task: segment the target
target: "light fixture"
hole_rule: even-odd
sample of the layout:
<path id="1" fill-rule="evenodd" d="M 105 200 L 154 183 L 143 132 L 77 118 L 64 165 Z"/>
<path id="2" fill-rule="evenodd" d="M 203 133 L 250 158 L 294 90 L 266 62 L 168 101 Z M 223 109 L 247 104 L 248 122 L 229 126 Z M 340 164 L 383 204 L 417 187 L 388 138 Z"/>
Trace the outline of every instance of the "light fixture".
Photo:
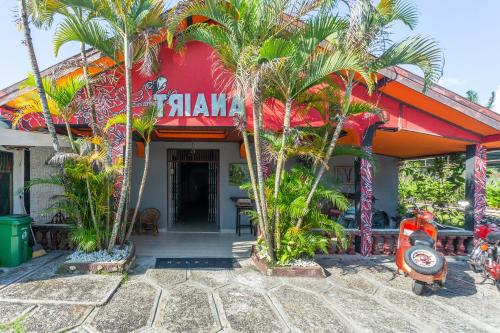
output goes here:
<path id="1" fill-rule="evenodd" d="M 224 139 L 228 136 L 226 131 L 208 131 L 186 130 L 159 129 L 157 128 L 156 133 L 159 138 L 164 138 L 187 139 Z"/>

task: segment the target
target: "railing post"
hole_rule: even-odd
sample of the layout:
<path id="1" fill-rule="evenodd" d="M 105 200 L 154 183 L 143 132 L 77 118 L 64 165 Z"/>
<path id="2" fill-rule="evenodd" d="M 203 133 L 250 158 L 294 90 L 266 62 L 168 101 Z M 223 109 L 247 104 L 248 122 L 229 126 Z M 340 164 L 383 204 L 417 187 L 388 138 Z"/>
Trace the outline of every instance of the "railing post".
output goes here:
<path id="1" fill-rule="evenodd" d="M 443 242 L 445 239 L 445 237 L 443 236 L 439 236 L 438 234 L 436 245 L 436 250 L 439 252 L 444 253 L 444 249 Z"/>
<path id="2" fill-rule="evenodd" d="M 378 255 L 380 253 L 379 250 L 379 236 L 377 234 L 373 234 L 372 236 L 373 242 L 373 248 L 372 252 L 374 255 Z"/>
<path id="3" fill-rule="evenodd" d="M 383 254 L 385 255 L 389 255 L 391 251 L 391 247 L 389 245 L 389 237 L 388 235 L 384 235 L 383 238 Z"/>
<path id="4" fill-rule="evenodd" d="M 457 239 L 458 237 L 457 251 L 457 255 L 462 256 L 466 254 L 466 249 L 464 243 L 467 238 L 467 236 L 458 236 Z"/>
<path id="5" fill-rule="evenodd" d="M 392 254 L 395 255 L 397 251 L 398 245 L 399 235 L 395 235 L 394 237 L 393 235 L 392 242 L 393 240 L 392 249 Z"/>
<path id="6" fill-rule="evenodd" d="M 456 237 L 454 236 L 448 236 L 447 238 L 447 242 L 445 248 L 445 254 L 447 255 L 454 256 L 455 254 L 455 250 L 454 241 Z"/>

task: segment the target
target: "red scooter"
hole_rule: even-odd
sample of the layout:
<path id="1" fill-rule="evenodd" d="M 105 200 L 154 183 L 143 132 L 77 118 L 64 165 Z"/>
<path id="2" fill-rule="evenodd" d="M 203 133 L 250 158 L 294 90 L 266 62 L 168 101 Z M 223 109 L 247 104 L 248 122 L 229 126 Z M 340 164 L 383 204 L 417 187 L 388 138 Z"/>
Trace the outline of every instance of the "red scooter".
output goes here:
<path id="1" fill-rule="evenodd" d="M 476 227 L 474 232 L 475 242 L 474 248 L 470 255 L 469 261 L 469 265 L 472 271 L 477 272 L 481 272 L 485 280 L 490 279 L 494 281 L 494 282 L 500 292 L 500 227 L 494 224 L 489 224 L 481 224 Z"/>
<path id="2" fill-rule="evenodd" d="M 398 268 L 398 272 L 401 271 L 407 276 L 413 279 L 413 284 L 412 289 L 415 294 L 422 295 L 424 288 L 427 284 L 436 284 L 440 286 L 444 286 L 447 274 L 447 265 L 444 255 L 436 251 L 436 245 L 438 229 L 433 216 L 430 212 L 422 211 L 415 211 L 415 217 L 402 220 L 400 226 L 400 230 L 396 255 L 396 264 Z"/>

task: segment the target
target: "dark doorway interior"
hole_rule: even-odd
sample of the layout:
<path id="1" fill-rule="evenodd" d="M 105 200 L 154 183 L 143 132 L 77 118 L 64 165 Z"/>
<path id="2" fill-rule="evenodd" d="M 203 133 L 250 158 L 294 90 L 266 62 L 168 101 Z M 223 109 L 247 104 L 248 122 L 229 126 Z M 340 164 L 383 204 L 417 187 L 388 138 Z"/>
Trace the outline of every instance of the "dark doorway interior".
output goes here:
<path id="1" fill-rule="evenodd" d="M 170 231 L 195 232 L 214 232 L 218 231 L 218 173 L 219 155 L 217 150 L 176 150 L 172 149 L 167 152 L 168 159 L 169 179 L 169 220 L 168 227 Z"/>
<path id="2" fill-rule="evenodd" d="M 208 226 L 208 197 L 209 189 L 208 184 L 209 174 L 208 163 L 188 163 L 184 162 L 180 164 L 180 169 L 179 208 L 179 213 L 177 223 L 179 227 L 201 230 L 199 229 L 204 229 Z"/>

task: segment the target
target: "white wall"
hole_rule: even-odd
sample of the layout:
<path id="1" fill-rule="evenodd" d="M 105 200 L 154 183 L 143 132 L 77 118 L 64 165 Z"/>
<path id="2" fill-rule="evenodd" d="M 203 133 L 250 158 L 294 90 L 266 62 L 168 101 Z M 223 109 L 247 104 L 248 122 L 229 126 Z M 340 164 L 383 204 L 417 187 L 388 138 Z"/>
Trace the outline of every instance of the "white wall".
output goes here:
<path id="1" fill-rule="evenodd" d="M 167 229 L 167 194 L 168 190 L 167 183 L 167 149 L 193 149 L 193 142 L 152 142 L 150 149 L 150 165 L 148 178 L 140 207 L 141 210 L 150 207 L 159 209 L 161 213 L 159 228 L 163 230 Z M 234 203 L 230 198 L 232 196 L 236 197 L 246 196 L 248 195 L 237 186 L 229 185 L 229 163 L 245 163 L 245 160 L 241 159 L 239 155 L 239 143 L 233 142 L 194 142 L 194 149 L 218 149 L 220 153 L 220 195 L 220 227 L 221 231 L 230 231 L 234 232 L 236 221 L 236 211 Z M 131 201 L 131 207 L 133 207 L 137 201 L 137 193 L 139 188 L 144 166 L 144 158 L 138 158 L 135 151 L 135 143 L 134 146 Z"/>
<path id="2" fill-rule="evenodd" d="M 57 186 L 41 185 L 31 187 L 30 192 L 30 214 L 34 221 L 40 223 L 50 222 L 51 218 L 55 215 L 55 212 L 49 212 L 45 211 L 53 204 L 53 197 L 62 193 L 62 188 Z M 30 150 L 30 179 L 46 179 L 58 172 L 57 168 L 49 165 L 47 163 L 53 153 L 52 147 L 32 147 Z"/>
<path id="3" fill-rule="evenodd" d="M 375 204 L 375 208 L 387 212 L 390 217 L 396 215 L 398 196 L 398 167 L 399 159 L 380 155 L 374 155 L 374 192 L 374 196 L 377 200 Z M 334 157 L 330 163 L 330 168 L 327 172 L 326 179 L 330 178 L 330 180 L 334 180 L 333 173 L 334 175 L 335 166 L 354 166 L 354 157 L 341 156 L 337 157 Z M 354 193 L 354 185 L 342 185 L 342 191 L 349 193 Z"/>
<path id="4" fill-rule="evenodd" d="M 151 207 L 159 209 L 161 213 L 159 228 L 164 231 L 167 227 L 167 194 L 168 190 L 167 179 L 167 149 L 193 149 L 192 142 L 153 142 L 151 145 L 150 170 L 140 209 Z M 239 156 L 239 144 L 228 142 L 195 142 L 194 149 L 219 149 L 220 153 L 220 221 L 221 231 L 234 231 L 236 212 L 234 202 L 230 200 L 230 196 L 248 196 L 236 186 L 229 185 L 228 163 L 246 163 Z M 378 200 L 375 207 L 385 211 L 391 216 L 396 215 L 397 203 L 398 171 L 398 159 L 382 156 L 375 154 L 374 195 Z M 133 170 L 131 200 L 131 207 L 135 205 L 143 170 L 144 158 L 137 158 L 134 145 Z M 334 166 L 354 166 L 354 157 L 334 157 L 325 178 L 333 180 Z M 347 185 L 342 187 L 342 191 L 353 193 L 355 185 Z"/>

